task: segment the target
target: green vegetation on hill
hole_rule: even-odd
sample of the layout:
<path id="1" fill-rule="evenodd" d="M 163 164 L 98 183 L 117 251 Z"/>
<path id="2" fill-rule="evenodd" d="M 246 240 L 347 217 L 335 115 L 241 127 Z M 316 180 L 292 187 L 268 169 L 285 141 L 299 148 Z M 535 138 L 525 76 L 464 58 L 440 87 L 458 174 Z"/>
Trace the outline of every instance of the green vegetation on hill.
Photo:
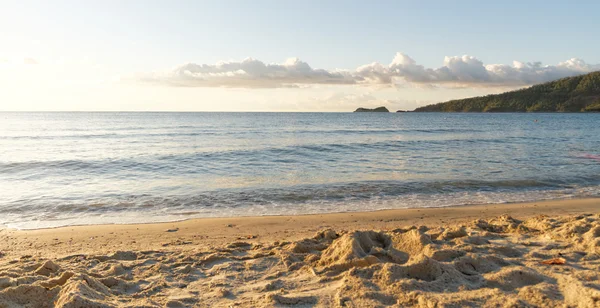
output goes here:
<path id="1" fill-rule="evenodd" d="M 429 105 L 415 109 L 415 112 L 600 112 L 600 71 L 583 75 L 565 78 L 519 90 L 493 95 L 448 101 L 443 103 Z"/>

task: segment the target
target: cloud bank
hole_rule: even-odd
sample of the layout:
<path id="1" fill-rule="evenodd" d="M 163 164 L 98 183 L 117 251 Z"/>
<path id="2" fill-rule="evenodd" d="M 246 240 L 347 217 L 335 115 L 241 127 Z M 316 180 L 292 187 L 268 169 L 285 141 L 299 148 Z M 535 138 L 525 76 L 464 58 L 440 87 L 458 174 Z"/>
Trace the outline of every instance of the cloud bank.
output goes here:
<path id="1" fill-rule="evenodd" d="M 498 64 L 485 64 L 477 58 L 469 55 L 445 57 L 440 68 L 427 68 L 419 64 L 406 54 L 397 53 L 391 63 L 387 65 L 376 62 L 358 67 L 354 70 L 329 70 L 312 68 L 309 64 L 296 58 L 288 59 L 285 63 L 275 64 L 268 64 L 252 58 L 248 58 L 240 62 L 221 62 L 213 65 L 189 63 L 178 67 L 171 71 L 160 73 L 146 74 L 138 77 L 140 81 L 159 83 L 173 86 L 200 87 L 268 88 L 293 87 L 316 85 L 364 85 L 393 86 L 405 83 L 430 86 L 464 87 L 469 86 L 494 87 L 523 86 L 546 82 L 557 79 L 586 73 L 600 69 L 600 64 L 592 65 L 576 57 L 554 65 L 543 65 L 539 62 L 527 63 L 514 61 L 512 65 Z"/>

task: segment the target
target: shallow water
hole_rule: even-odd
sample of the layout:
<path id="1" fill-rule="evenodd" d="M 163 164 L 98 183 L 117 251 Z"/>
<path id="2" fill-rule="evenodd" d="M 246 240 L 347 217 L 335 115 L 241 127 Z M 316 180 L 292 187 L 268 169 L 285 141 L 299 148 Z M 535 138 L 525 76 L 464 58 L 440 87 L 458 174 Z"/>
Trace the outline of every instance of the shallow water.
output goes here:
<path id="1" fill-rule="evenodd" d="M 145 222 L 164 221 L 195 217 L 206 217 L 364 211 L 390 208 L 429 207 L 594 196 L 600 195 L 600 149 L 600 114 L 544 114 L 346 113 L 0 113 L 0 224 L 20 228 L 36 228 L 76 224 Z"/>

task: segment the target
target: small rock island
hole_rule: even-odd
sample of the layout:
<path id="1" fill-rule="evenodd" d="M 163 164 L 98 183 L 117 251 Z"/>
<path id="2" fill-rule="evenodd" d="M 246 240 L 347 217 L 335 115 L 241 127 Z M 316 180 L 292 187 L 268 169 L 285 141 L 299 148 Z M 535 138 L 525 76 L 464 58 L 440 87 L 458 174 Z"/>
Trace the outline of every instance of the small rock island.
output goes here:
<path id="1" fill-rule="evenodd" d="M 386 107 L 382 106 L 383 107 L 379 107 L 372 109 L 366 108 L 362 108 L 362 107 L 355 110 L 354 112 L 389 112 L 389 111 Z"/>

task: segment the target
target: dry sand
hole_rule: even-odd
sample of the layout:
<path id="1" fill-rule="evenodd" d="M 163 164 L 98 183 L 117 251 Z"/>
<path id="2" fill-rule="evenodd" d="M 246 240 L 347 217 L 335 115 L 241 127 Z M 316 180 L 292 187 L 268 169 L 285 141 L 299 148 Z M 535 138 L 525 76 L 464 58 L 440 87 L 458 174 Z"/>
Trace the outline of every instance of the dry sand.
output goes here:
<path id="1" fill-rule="evenodd" d="M 421 307 L 600 307 L 600 198 L 529 203 L 471 206 L 437 209 L 392 210 L 364 213 L 208 219 L 199 219 L 163 224 L 83 226 L 29 231 L 0 230 L 0 307 L 336 307 L 416 306 Z"/>

